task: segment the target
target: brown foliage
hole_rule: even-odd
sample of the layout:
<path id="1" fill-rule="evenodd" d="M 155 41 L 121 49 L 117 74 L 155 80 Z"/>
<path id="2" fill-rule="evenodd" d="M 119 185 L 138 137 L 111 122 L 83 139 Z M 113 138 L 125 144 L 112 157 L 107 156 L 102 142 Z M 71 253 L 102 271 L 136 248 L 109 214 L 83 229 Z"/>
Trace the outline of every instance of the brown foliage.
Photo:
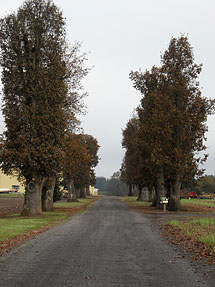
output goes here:
<path id="1" fill-rule="evenodd" d="M 73 180 L 75 185 L 80 187 L 89 185 L 94 179 L 94 173 L 93 168 L 97 165 L 98 161 L 98 156 L 97 154 L 99 147 L 97 140 L 90 135 L 82 134 L 68 134 L 65 140 L 64 147 L 64 165 L 63 163 L 64 178 L 67 180 Z"/>
<path id="2" fill-rule="evenodd" d="M 199 164 L 206 160 L 207 154 L 203 158 L 196 156 L 200 152 L 206 149 L 204 144 L 205 134 L 207 130 L 206 122 L 208 114 L 212 114 L 215 102 L 202 97 L 197 79 L 201 69 L 201 65 L 195 64 L 192 49 L 187 37 L 183 36 L 176 38 L 172 38 L 168 48 L 161 57 L 161 62 L 162 66 L 160 68 L 154 67 L 149 71 L 143 72 L 130 72 L 130 78 L 133 82 L 134 88 L 140 91 L 142 95 L 141 102 L 137 109 L 138 115 L 138 136 L 134 137 L 134 130 L 130 134 L 128 125 L 123 134 L 123 145 L 126 149 L 126 153 L 123 165 L 123 170 L 125 170 L 125 177 L 132 176 L 129 170 L 129 159 L 131 154 L 135 155 L 137 167 L 136 170 L 142 170 L 142 181 L 147 182 L 144 178 L 145 174 L 153 184 L 159 185 L 161 190 L 164 183 L 160 179 L 164 177 L 169 183 L 170 187 L 170 196 L 169 209 L 174 210 L 180 209 L 180 186 L 182 181 L 188 181 L 196 175 L 201 174 L 201 170 L 199 170 Z M 143 170 L 139 167 L 144 166 Z"/>
<path id="3" fill-rule="evenodd" d="M 79 56 L 80 44 L 76 44 L 70 49 L 66 37 L 65 20 L 61 12 L 51 0 L 28 0 L 16 12 L 1 19 L 0 44 L 1 53 L 0 58 L 0 64 L 2 68 L 3 98 L 3 114 L 5 119 L 6 127 L 1 145 L 1 167 L 6 174 L 11 174 L 15 171 L 28 182 L 32 180 L 42 182 L 41 179 L 56 175 L 59 171 L 61 166 L 63 142 L 65 131 L 73 129 L 77 124 L 76 114 L 82 111 L 83 107 L 80 81 L 88 73 L 88 69 L 84 68 L 85 55 Z"/>

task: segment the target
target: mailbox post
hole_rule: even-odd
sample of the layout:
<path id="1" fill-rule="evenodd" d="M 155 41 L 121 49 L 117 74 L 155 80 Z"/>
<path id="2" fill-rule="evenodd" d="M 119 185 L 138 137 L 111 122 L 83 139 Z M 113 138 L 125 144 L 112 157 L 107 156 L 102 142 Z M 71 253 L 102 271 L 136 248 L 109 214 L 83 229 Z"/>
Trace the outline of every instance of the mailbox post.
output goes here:
<path id="1" fill-rule="evenodd" d="M 164 210 L 165 213 L 166 211 L 166 207 L 168 203 L 168 198 L 166 197 L 162 197 L 160 198 L 160 202 L 163 206 Z"/>

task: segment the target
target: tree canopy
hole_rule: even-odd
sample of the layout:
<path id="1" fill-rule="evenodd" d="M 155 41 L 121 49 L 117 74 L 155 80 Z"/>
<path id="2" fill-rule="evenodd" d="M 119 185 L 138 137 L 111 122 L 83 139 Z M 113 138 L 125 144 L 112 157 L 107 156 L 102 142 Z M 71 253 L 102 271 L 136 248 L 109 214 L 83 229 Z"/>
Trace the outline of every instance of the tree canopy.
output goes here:
<path id="1" fill-rule="evenodd" d="M 133 144 L 136 140 L 135 136 L 130 135 L 131 146 L 125 145 L 126 134 L 129 130 L 129 122 L 123 134 L 123 145 L 126 149 L 126 151 L 123 165 L 123 169 L 129 171 L 128 155 L 132 152 L 132 146 L 137 154 L 136 158 L 141 162 L 136 169 L 135 176 L 137 176 L 141 165 L 145 165 L 141 176 L 145 185 L 150 185 L 144 178 L 146 174 L 148 178 L 155 187 L 157 199 L 155 205 L 159 207 L 160 197 L 166 193 L 164 187 L 168 183 L 169 209 L 176 210 L 180 208 L 180 183 L 188 179 L 201 172 L 199 165 L 206 160 L 207 155 L 200 157 L 198 154 L 206 149 L 204 142 L 207 129 L 206 121 L 208 115 L 212 113 L 214 109 L 214 102 L 203 97 L 199 87 L 198 76 L 201 72 L 202 66 L 194 63 L 194 58 L 192 48 L 187 38 L 183 35 L 178 38 L 172 38 L 168 48 L 161 57 L 161 68 L 153 67 L 150 71 L 146 70 L 144 73 L 131 71 L 130 78 L 133 82 L 134 88 L 140 91 L 142 95 L 141 101 L 137 109 L 139 126 L 138 130 L 138 144 Z M 131 171 L 126 176 L 128 180 L 131 173 Z"/>
<path id="2" fill-rule="evenodd" d="M 71 47 L 66 38 L 65 20 L 59 8 L 50 0 L 28 0 L 18 9 L 17 13 L 12 13 L 1 19 L 0 44 L 1 53 L 0 58 L 0 64 L 2 68 L 3 100 L 3 113 L 6 126 L 6 130 L 3 135 L 1 159 L 1 167 L 6 174 L 16 173 L 25 180 L 27 185 L 32 181 L 36 192 L 26 192 L 25 204 L 23 214 L 41 214 L 41 209 L 40 201 L 42 185 L 47 178 L 57 174 L 61 165 L 63 141 L 66 132 L 73 130 L 77 123 L 77 115 L 83 108 L 81 85 L 81 80 L 89 71 L 84 67 L 85 57 L 79 53 L 80 46 L 78 43 Z"/>

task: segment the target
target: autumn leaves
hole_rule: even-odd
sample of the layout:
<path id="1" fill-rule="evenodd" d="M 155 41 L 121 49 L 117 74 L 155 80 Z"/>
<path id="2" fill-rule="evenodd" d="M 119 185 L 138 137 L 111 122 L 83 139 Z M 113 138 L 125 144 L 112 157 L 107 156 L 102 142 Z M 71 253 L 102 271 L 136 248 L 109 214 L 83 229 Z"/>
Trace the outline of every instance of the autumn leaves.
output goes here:
<path id="1" fill-rule="evenodd" d="M 52 202 L 41 202 L 41 198 L 46 201 L 53 201 L 53 189 L 56 176 L 65 177 L 83 189 L 95 180 L 93 169 L 98 161 L 97 153 L 98 147 L 97 141 L 92 136 L 80 134 L 76 135 L 79 123 L 78 114 L 83 113 L 84 106 L 83 101 L 85 94 L 82 88 L 81 81 L 87 75 L 88 70 L 85 66 L 85 55 L 80 54 L 80 44 L 76 43 L 71 48 L 66 37 L 65 20 L 61 12 L 51 0 L 30 0 L 25 2 L 16 13 L 8 15 L 1 19 L 0 46 L 1 55 L 0 60 L 2 71 L 3 97 L 3 112 L 6 128 L 1 141 L 1 168 L 8 175 L 16 173 L 26 185 L 25 201 L 23 215 L 34 215 L 42 213 L 42 206 L 46 211 L 53 207 Z M 30 191 L 28 187 L 30 182 L 33 187 Z"/>
<path id="2" fill-rule="evenodd" d="M 187 38 L 183 35 L 178 38 L 172 38 L 168 48 L 161 57 L 161 64 L 160 68 L 153 66 L 150 71 L 141 72 L 130 72 L 130 78 L 133 83 L 134 88 L 140 91 L 142 97 L 135 116 L 128 122 L 126 127 L 123 132 L 123 139 L 122 144 L 126 151 L 122 167 L 122 176 L 129 185 L 135 185 L 139 187 L 139 199 L 141 199 L 141 191 L 143 187 L 147 186 L 150 190 L 155 189 L 155 195 L 153 205 L 159 207 L 160 203 L 160 197 L 167 194 L 169 201 L 169 210 L 176 210 L 180 209 L 180 187 L 182 182 L 186 182 L 193 178 L 201 172 L 199 165 L 206 160 L 206 156 L 199 157 L 199 152 L 206 150 L 204 143 L 205 135 L 207 128 L 206 124 L 207 116 L 214 110 L 214 102 L 203 97 L 199 88 L 198 77 L 201 71 L 202 66 L 194 63 L 193 51 Z"/>

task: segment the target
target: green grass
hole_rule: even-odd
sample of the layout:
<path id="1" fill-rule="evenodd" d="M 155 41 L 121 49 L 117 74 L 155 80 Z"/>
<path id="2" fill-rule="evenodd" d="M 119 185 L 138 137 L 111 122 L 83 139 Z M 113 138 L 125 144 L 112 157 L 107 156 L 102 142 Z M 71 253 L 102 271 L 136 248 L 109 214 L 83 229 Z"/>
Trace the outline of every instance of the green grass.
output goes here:
<path id="1" fill-rule="evenodd" d="M 58 224 L 68 220 L 71 215 L 71 208 L 80 207 L 88 203 L 90 203 L 95 200 L 91 198 L 85 199 L 79 199 L 79 202 L 60 202 L 54 203 L 55 207 L 63 207 L 64 209 L 63 211 L 57 209 L 51 212 L 43 212 L 43 215 L 39 216 L 31 217 L 23 217 L 17 214 L 12 215 L 4 217 L 0 217 L 0 241 L 6 241 L 33 230 L 37 230 L 42 227 L 45 227 L 51 224 Z"/>
<path id="2" fill-rule="evenodd" d="M 9 216 L 4 218 L 0 218 L 0 241 L 5 241 L 32 230 L 35 230 L 43 226 L 46 226 L 50 224 L 55 224 L 67 219 L 68 217 L 68 212 L 56 211 L 52 212 L 44 212 L 42 216 L 36 217 L 22 217 L 18 215 Z"/>
<path id="3" fill-rule="evenodd" d="M 204 217 L 201 218 L 200 216 L 200 218 L 196 218 L 191 221 L 191 224 L 198 224 L 202 226 L 206 227 L 214 225 L 215 227 L 215 218 L 211 217 L 210 218 Z"/>
<path id="4" fill-rule="evenodd" d="M 0 193 L 0 198 L 11 198 L 24 197 L 24 194 L 20 193 L 15 193 L 9 194 L 11 193 L 7 194 Z"/>
<path id="5" fill-rule="evenodd" d="M 199 239 L 199 241 L 210 247 L 213 251 L 214 253 L 215 251 L 215 234 L 211 234 L 213 235 L 201 236 Z"/>
<path id="6" fill-rule="evenodd" d="M 88 199 L 88 198 L 86 199 L 79 199 L 78 198 L 79 202 L 58 202 L 54 203 L 54 206 L 57 207 L 70 208 L 75 207 L 79 207 L 84 205 L 92 201 L 92 199 Z"/>
<path id="7" fill-rule="evenodd" d="M 215 201 L 210 199 L 189 199 L 191 200 L 187 199 L 181 199 L 181 203 L 186 205 L 187 204 L 194 204 L 206 206 L 213 207 L 215 208 Z"/>
<path id="8" fill-rule="evenodd" d="M 135 202 L 137 200 L 137 196 L 123 196 L 125 197 L 121 197 L 121 200 L 125 202 Z"/>
<path id="9" fill-rule="evenodd" d="M 176 226 L 182 229 L 183 228 L 179 220 L 172 220 L 167 224 L 174 226 Z"/>
<path id="10" fill-rule="evenodd" d="M 127 197 L 121 197 L 121 201 L 126 203 L 130 205 L 131 206 L 150 206 L 151 204 L 151 202 L 143 201 L 137 201 L 137 196 L 131 196 Z"/>
<path id="11" fill-rule="evenodd" d="M 215 252 L 215 218 L 213 217 L 204 217 L 188 218 L 188 217 L 183 220 L 172 220 L 166 224 L 178 227 L 182 230 L 184 230 L 187 236 L 190 236 L 196 239 L 196 240 L 205 244 L 212 249 L 213 252 Z"/>

